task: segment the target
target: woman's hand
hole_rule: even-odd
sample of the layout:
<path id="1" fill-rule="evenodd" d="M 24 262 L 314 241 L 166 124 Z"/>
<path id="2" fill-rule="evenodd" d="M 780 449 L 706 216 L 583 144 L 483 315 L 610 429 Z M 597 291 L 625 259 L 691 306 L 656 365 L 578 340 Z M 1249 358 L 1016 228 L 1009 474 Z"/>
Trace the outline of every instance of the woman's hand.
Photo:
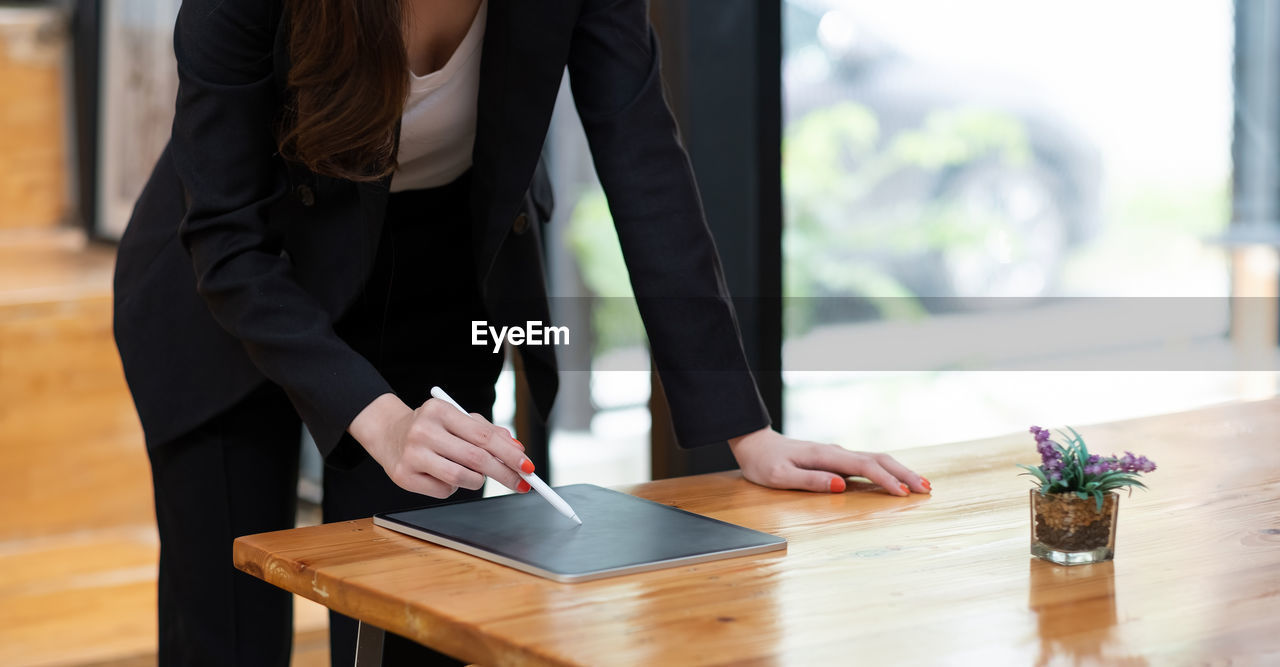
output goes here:
<path id="1" fill-rule="evenodd" d="M 906 496 L 909 492 L 930 493 L 931 485 L 928 480 L 911 471 L 887 454 L 850 451 L 836 445 L 822 444 L 788 438 L 769 427 L 728 441 L 746 480 L 768 487 L 838 493 L 846 489 L 845 476 L 862 476 L 877 484 L 893 495 Z"/>
<path id="2" fill-rule="evenodd" d="M 392 481 L 406 490 L 437 498 L 447 498 L 459 488 L 481 489 L 487 476 L 520 493 L 526 493 L 530 487 L 515 471 L 533 472 L 533 465 L 524 455 L 524 448 L 505 429 L 495 426 L 478 414 L 465 415 L 440 399 L 431 399 L 415 410 L 411 409 L 396 396 L 388 393 L 378 397 L 356 416 L 348 430 L 383 468 Z"/>

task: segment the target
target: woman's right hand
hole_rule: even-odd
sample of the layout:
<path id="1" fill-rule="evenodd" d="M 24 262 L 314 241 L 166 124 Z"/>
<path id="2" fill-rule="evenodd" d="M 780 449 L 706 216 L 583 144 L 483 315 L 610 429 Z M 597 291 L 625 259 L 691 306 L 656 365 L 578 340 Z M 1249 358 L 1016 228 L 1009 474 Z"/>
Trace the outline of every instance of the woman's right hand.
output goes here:
<path id="1" fill-rule="evenodd" d="M 383 468 L 392 481 L 406 490 L 436 498 L 447 498 L 459 488 L 481 489 L 487 476 L 520 494 L 531 488 L 515 471 L 533 472 L 533 465 L 524 455 L 523 446 L 504 429 L 492 424 L 478 414 L 465 415 L 440 399 L 431 399 L 415 410 L 410 408 L 395 395 L 388 393 L 378 397 L 357 415 L 348 429 L 351 434 Z"/>

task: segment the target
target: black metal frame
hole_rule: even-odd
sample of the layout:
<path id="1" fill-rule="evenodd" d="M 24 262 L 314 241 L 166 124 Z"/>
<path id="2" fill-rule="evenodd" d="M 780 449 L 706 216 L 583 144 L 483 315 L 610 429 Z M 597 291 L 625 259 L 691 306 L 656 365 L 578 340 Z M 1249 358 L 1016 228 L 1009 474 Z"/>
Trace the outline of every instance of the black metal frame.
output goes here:
<path id="1" fill-rule="evenodd" d="M 719 250 L 730 292 L 734 295 L 746 352 L 776 429 L 782 426 L 781 348 L 782 338 L 781 268 L 782 202 L 781 169 L 781 4 L 779 0 L 718 0 L 714 2 L 689 2 L 685 0 L 653 0 L 650 13 L 659 36 L 667 94 L 696 173 L 707 218 Z M 650 404 L 652 416 L 652 469 L 654 479 L 736 468 L 736 464 L 726 444 L 681 451 L 675 442 L 660 385 L 655 376 Z"/>
<path id="2" fill-rule="evenodd" d="M 70 0 L 73 53 L 73 91 L 74 99 L 76 162 L 75 166 L 77 181 L 75 215 L 88 237 L 93 240 L 102 240 L 97 228 L 97 168 L 99 124 L 99 98 L 101 50 L 101 0 Z"/>

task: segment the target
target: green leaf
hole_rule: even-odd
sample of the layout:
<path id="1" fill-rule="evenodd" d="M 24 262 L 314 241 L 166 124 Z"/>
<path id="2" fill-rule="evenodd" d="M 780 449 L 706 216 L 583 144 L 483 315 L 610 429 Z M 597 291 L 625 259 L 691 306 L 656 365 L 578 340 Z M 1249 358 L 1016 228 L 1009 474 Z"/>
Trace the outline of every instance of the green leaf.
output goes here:
<path id="1" fill-rule="evenodd" d="M 1089 452 L 1082 436 L 1071 427 L 1069 426 L 1065 426 L 1072 434 L 1078 442 L 1083 454 L 1083 459 L 1087 460 L 1089 456 Z"/>
<path id="2" fill-rule="evenodd" d="M 1087 498 L 1088 494 L 1083 491 L 1074 491 L 1075 495 L 1082 500 Z"/>
<path id="3" fill-rule="evenodd" d="M 1092 491 L 1093 494 L 1096 501 L 1097 511 L 1100 513 L 1103 507 L 1103 494 L 1097 491 Z"/>
<path id="4" fill-rule="evenodd" d="M 1028 470 L 1023 475 L 1029 474 L 1035 477 L 1042 485 L 1048 483 L 1048 480 L 1043 471 L 1037 466 L 1032 466 L 1024 464 L 1017 464 L 1018 466 Z"/>
<path id="5" fill-rule="evenodd" d="M 1098 481 L 1106 484 L 1117 485 L 1121 485 L 1129 483 L 1135 479 L 1131 473 L 1116 471 L 1112 471 L 1103 474 L 1098 477 Z"/>
<path id="6" fill-rule="evenodd" d="M 1077 448 L 1083 444 L 1083 439 L 1075 430 L 1068 426 L 1066 427 L 1070 432 L 1072 434 L 1068 437 L 1067 433 L 1060 429 L 1058 429 L 1058 433 L 1062 436 L 1065 441 L 1074 448 Z"/>
<path id="7" fill-rule="evenodd" d="M 1066 433 L 1060 429 L 1057 430 L 1058 439 L 1062 441 L 1062 445 L 1059 449 L 1067 456 L 1072 455 L 1074 448 L 1074 443 L 1072 438 Z"/>
<path id="8" fill-rule="evenodd" d="M 1119 471 L 1106 474 L 1099 478 L 1099 483 L 1098 490 L 1104 492 L 1128 486 L 1135 486 L 1146 489 L 1146 485 L 1137 479 L 1134 473 L 1117 472 Z"/>
<path id="9" fill-rule="evenodd" d="M 1038 481 L 1034 483 L 1039 487 L 1039 488 L 1043 490 L 1044 489 L 1047 482 L 1038 482 Z M 1022 473 L 1018 476 L 1028 476 L 1028 473 Z"/>
<path id="10" fill-rule="evenodd" d="M 1085 476 L 1083 469 L 1076 461 L 1066 467 L 1067 472 L 1069 470 L 1071 483 L 1073 488 L 1079 488 L 1084 484 Z"/>

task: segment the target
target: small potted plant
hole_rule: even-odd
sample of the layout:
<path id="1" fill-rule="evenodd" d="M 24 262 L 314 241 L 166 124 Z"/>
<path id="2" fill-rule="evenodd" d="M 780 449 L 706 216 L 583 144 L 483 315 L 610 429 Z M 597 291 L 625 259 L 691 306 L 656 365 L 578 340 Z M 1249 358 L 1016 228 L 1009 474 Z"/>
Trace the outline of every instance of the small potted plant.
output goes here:
<path id="1" fill-rule="evenodd" d="M 1123 457 L 1102 457 L 1090 453 L 1082 437 L 1069 426 L 1070 437 L 1059 431 L 1065 444 L 1054 441 L 1047 429 L 1031 425 L 1030 432 L 1034 437 L 1043 463 L 1038 466 L 1018 464 L 1039 482 L 1039 487 L 1030 491 L 1031 519 L 1031 554 L 1054 563 L 1069 565 L 1093 563 L 1113 559 L 1119 495 L 1114 491 L 1122 487 L 1145 487 L 1137 475 L 1154 471 L 1157 465 L 1144 456 L 1135 456 L 1128 451 Z"/>

